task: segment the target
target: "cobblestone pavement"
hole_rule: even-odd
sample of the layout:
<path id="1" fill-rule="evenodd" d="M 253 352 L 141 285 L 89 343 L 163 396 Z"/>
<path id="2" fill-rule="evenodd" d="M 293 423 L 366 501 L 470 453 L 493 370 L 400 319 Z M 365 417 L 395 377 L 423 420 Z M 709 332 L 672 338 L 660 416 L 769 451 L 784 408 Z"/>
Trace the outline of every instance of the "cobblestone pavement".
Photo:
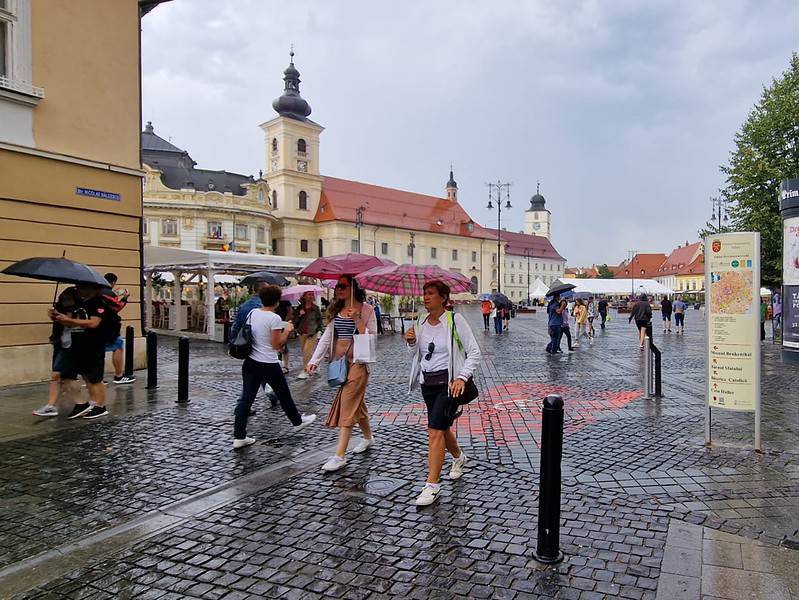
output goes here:
<path id="1" fill-rule="evenodd" d="M 642 399 L 640 375 L 642 360 L 631 325 L 617 316 L 592 344 L 584 339 L 574 353 L 551 357 L 542 352 L 546 340 L 543 314 L 518 316 L 509 335 L 482 334 L 477 313 L 469 312 L 485 357 L 476 379 L 483 393 L 458 422 L 457 434 L 473 465 L 461 482 L 446 483 L 439 505 L 418 511 L 411 505 L 425 474 L 425 412 L 418 395 L 407 397 L 407 357 L 398 335 L 380 338 L 380 365 L 372 375 L 367 398 L 379 445 L 338 473 L 326 476 L 315 470 L 300 473 L 209 511 L 191 515 L 168 529 L 135 543 L 110 558 L 80 565 L 18 598 L 90 598 L 152 597 L 241 598 L 465 598 L 668 598 L 734 597 L 714 580 L 732 575 L 711 561 L 701 573 L 677 573 L 671 560 L 663 567 L 671 529 L 678 524 L 707 531 L 706 541 L 726 534 L 763 549 L 758 556 L 779 551 L 781 569 L 741 568 L 742 578 L 769 572 L 769 590 L 792 590 L 785 564 L 799 566 L 799 416 L 794 408 L 797 371 L 782 364 L 774 346 L 765 343 L 763 374 L 763 454 L 751 451 L 752 415 L 714 412 L 714 447 L 703 445 L 704 360 L 703 325 L 699 311 L 689 313 L 686 336 L 654 334 L 663 352 L 664 399 Z M 333 443 L 336 433 L 319 426 L 291 436 L 285 416 L 262 406 L 250 427 L 260 444 L 238 454 L 230 450 L 231 408 L 239 389 L 239 363 L 223 357 L 219 345 L 194 343 L 192 350 L 192 403 L 184 408 L 173 405 L 175 341 L 163 341 L 160 350 L 162 388 L 152 394 L 138 388 L 110 407 L 115 416 L 99 423 L 55 423 L 45 432 L 0 443 L 0 566 L 23 567 L 27 558 L 152 511 Z M 548 393 L 562 393 L 566 404 L 562 544 L 567 559 L 555 568 L 543 568 L 529 558 L 535 543 L 541 398 Z M 318 379 L 291 384 L 300 409 L 324 416 L 332 394 Z M 30 391 L 0 391 L 0 403 L 16 401 Z"/>

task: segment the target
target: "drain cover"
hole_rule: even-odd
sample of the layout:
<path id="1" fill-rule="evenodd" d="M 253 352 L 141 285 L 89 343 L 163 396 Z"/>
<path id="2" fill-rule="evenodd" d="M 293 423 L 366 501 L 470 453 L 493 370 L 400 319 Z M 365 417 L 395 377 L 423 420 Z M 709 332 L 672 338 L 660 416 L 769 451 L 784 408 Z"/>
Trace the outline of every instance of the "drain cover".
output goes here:
<path id="1" fill-rule="evenodd" d="M 384 497 L 391 494 L 407 483 L 407 481 L 383 476 L 376 476 L 372 475 L 367 477 L 365 481 L 361 480 L 359 481 L 348 478 L 340 480 L 339 485 L 345 488 L 346 493 L 357 496 L 364 496 L 368 495 L 380 497 Z"/>

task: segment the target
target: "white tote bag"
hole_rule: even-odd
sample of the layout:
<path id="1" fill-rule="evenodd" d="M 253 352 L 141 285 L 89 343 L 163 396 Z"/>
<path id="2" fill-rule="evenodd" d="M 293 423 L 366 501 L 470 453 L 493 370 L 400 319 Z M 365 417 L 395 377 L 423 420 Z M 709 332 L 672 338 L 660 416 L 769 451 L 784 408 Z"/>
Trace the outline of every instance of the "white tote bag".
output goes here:
<path id="1" fill-rule="evenodd" d="M 367 331 L 363 334 L 355 334 L 353 337 L 353 362 L 357 364 L 371 364 L 376 362 L 376 335 Z"/>

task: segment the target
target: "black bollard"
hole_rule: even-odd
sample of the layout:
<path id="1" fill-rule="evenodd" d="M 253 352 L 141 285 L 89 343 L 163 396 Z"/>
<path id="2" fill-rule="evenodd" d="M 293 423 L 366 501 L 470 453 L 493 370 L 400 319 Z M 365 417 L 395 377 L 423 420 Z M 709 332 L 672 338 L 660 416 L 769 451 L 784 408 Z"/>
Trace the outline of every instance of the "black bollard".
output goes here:
<path id="1" fill-rule="evenodd" d="M 537 545 L 532 557 L 540 563 L 553 564 L 561 562 L 564 556 L 559 547 L 561 476 L 561 468 L 564 414 L 563 401 L 560 395 L 550 394 L 543 401 L 539 497 Z"/>
<path id="2" fill-rule="evenodd" d="M 158 386 L 157 367 L 157 334 L 153 331 L 148 331 L 146 338 L 147 364 L 147 389 L 153 389 Z"/>
<path id="3" fill-rule="evenodd" d="M 662 397 L 662 354 L 661 352 L 654 343 L 650 336 L 649 348 L 654 357 L 654 393 L 656 397 Z"/>
<path id="4" fill-rule="evenodd" d="M 178 353 L 178 396 L 177 403 L 181 404 L 185 404 L 189 402 L 188 384 L 189 382 L 189 338 L 185 337 L 179 338 Z"/>
<path id="5" fill-rule="evenodd" d="M 124 377 L 133 377 L 134 365 L 134 326 L 126 326 L 125 345 L 125 354 Z"/>

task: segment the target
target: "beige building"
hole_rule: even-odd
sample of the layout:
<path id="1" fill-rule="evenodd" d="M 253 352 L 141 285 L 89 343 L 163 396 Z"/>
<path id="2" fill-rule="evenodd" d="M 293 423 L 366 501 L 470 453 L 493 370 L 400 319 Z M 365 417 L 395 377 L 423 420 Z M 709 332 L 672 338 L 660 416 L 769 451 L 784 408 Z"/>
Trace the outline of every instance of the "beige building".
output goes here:
<path id="1" fill-rule="evenodd" d="M 157 2 L 90 0 L 67 2 L 57 0 L 5 0 L 0 3 L 0 42 L 5 46 L 0 54 L 0 267 L 30 256 L 62 256 L 90 264 L 102 273 L 112 271 L 119 275 L 119 284 L 131 291 L 131 304 L 122 312 L 123 326 L 131 325 L 141 335 L 141 236 L 142 192 L 139 141 L 140 107 L 140 11 L 150 10 Z M 6 308 L 0 316 L 0 386 L 45 379 L 51 370 L 50 322 L 46 313 L 52 302 L 56 284 L 0 275 L 0 301 Z"/>
<path id="2" fill-rule="evenodd" d="M 222 225 L 223 239 L 227 240 L 235 219 L 251 228 L 263 227 L 269 253 L 307 259 L 349 252 L 361 252 L 402 263 L 437 264 L 470 277 L 473 294 L 499 289 L 515 301 L 527 298 L 527 282 L 540 278 L 549 284 L 562 275 L 565 261 L 549 242 L 550 214 L 538 192 L 531 200 L 531 208 L 525 215 L 525 228 L 536 234 L 501 232 L 498 251 L 496 230 L 486 229 L 475 222 L 458 202 L 458 187 L 451 172 L 442 197 L 425 195 L 321 175 L 320 168 L 322 126 L 309 119 L 311 107 L 300 93 L 300 75 L 292 60 L 284 74 L 284 93 L 272 103 L 277 115 L 260 126 L 264 134 L 264 173 L 258 180 L 219 171 L 212 191 L 195 180 L 188 190 L 179 178 L 145 157 L 148 173 L 144 199 L 147 230 L 144 243 L 200 249 L 209 241 L 203 235 L 213 212 L 226 209 L 212 218 Z M 219 181 L 230 176 L 242 179 L 242 193 L 230 184 L 231 194 L 219 193 Z M 184 151 L 158 137 L 163 156 L 171 152 L 176 156 Z M 236 238 L 233 250 L 263 251 L 263 245 L 243 244 Z M 143 133 L 144 147 L 148 146 L 147 136 L 155 133 L 149 128 Z"/>

